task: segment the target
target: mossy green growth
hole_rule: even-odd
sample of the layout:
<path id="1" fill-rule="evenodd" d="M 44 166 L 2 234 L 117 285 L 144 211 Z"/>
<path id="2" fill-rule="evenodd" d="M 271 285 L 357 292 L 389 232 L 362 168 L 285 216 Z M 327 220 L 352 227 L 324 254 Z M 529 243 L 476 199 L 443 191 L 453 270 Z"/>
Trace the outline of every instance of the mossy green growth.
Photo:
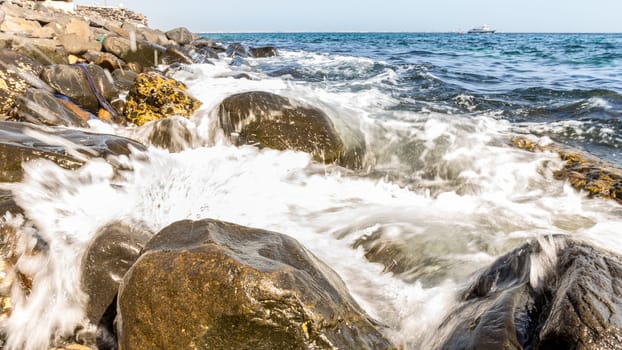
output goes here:
<path id="1" fill-rule="evenodd" d="M 148 72 L 139 74 L 128 94 L 126 107 L 124 113 L 127 120 L 139 126 L 151 121 L 157 120 L 174 115 L 189 117 L 201 106 L 201 102 L 192 96 L 186 91 L 187 87 L 182 83 L 171 78 L 167 78 L 155 72 Z"/>

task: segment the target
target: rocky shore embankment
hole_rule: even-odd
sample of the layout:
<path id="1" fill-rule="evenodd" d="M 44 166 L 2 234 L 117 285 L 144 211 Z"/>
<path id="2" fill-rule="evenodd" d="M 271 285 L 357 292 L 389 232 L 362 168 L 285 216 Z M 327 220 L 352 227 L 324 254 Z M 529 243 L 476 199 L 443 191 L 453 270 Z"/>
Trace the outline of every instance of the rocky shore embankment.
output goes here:
<path id="1" fill-rule="evenodd" d="M 12 334 L 12 314 L 45 279 L 21 267 L 24 258 L 45 257 L 51 248 L 35 230 L 23 230 L 11 220 L 0 221 L 0 342 L 5 349 L 358 349 L 397 349 L 385 336 L 386 327 L 371 317 L 357 304 L 338 275 L 295 240 L 283 234 L 215 220 L 178 221 L 154 233 L 141 223 L 109 222 L 94 233 L 81 259 L 79 284 L 86 297 L 82 318 L 48 325 L 44 338 Z M 174 116 L 191 118 L 203 105 L 168 73 L 181 64 L 209 63 L 222 57 L 258 58 L 279 55 L 275 47 L 248 48 L 236 43 L 226 46 L 196 35 L 183 27 L 165 31 L 149 28 L 145 16 L 122 8 L 77 7 L 73 13 L 54 8 L 47 2 L 18 0 L 0 2 L 0 182 L 7 185 L 24 179 L 24 164 L 42 158 L 66 169 L 78 169 L 93 158 L 105 159 L 119 173 L 131 171 L 121 159 L 128 156 L 148 158 L 145 150 L 151 145 L 179 153 L 194 137 Z M 538 349 L 565 348 L 585 349 L 620 348 L 622 293 L 617 281 L 622 275 L 622 257 L 579 243 L 558 237 L 548 242 L 531 243 L 503 256 L 490 267 L 479 273 L 459 298 L 457 307 L 438 328 L 439 336 L 431 349 Z M 218 127 L 233 144 L 308 152 L 315 161 L 360 170 L 365 154 L 365 143 L 351 144 L 342 139 L 328 115 L 318 108 L 268 92 L 252 91 L 228 96 L 215 109 Z M 114 126 L 141 129 L 141 140 L 89 132 L 89 121 L 96 119 Z M 6 218 L 20 216 L 28 222 L 28 209 L 19 207 L 9 190 L 0 190 L 0 209 Z M 578 187 L 595 177 L 593 167 L 584 176 L 579 169 L 588 168 L 573 161 L 560 175 Z M 619 185 L 613 189 L 599 194 L 619 199 Z M 368 260 L 387 263 L 373 252 L 368 251 Z M 619 178 L 611 174 L 606 178 L 619 184 Z M 543 261 L 547 263 L 548 272 L 542 273 Z"/>

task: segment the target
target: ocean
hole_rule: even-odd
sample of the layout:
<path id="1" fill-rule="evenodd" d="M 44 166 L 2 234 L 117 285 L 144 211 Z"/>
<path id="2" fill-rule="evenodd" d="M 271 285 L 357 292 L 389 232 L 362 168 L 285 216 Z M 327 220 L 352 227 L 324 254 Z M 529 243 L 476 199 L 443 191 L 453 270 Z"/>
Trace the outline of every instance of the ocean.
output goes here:
<path id="1" fill-rule="evenodd" d="M 45 161 L 27 167 L 24 181 L 12 187 L 17 199 L 53 247 L 44 261 L 35 257 L 31 263 L 40 280 L 57 281 L 46 288 L 34 288 L 27 305 L 15 310 L 15 332 L 25 329 L 24 338 L 36 334 L 34 328 L 80 320 L 79 261 L 95 231 L 108 222 L 119 219 L 142 221 L 155 232 L 176 220 L 210 218 L 280 232 L 294 237 L 339 274 L 356 300 L 370 315 L 389 327 L 386 336 L 407 349 L 423 349 L 434 342 L 435 330 L 454 304 L 472 274 L 527 241 L 553 235 L 566 235 L 622 254 L 622 206 L 615 201 L 589 197 L 553 175 L 564 164 L 555 152 L 528 152 L 514 147 L 510 139 L 520 135 L 541 143 L 556 143 L 588 153 L 622 169 L 622 34 L 511 34 L 473 35 L 448 33 L 291 33 L 232 34 L 208 33 L 202 35 L 226 44 L 235 42 L 254 47 L 274 45 L 280 56 L 268 58 L 221 59 L 180 68 L 173 76 L 187 84 L 190 92 L 204 103 L 191 119 L 182 122 L 192 131 L 193 139 L 181 153 L 150 147 L 147 161 L 137 156 L 123 159 L 132 170 L 119 179 L 105 162 L 94 159 L 78 171 L 67 171 Z M 355 170 L 314 163 L 306 153 L 232 146 L 217 130 L 215 109 L 224 98 L 235 93 L 256 90 L 272 92 L 319 108 L 328 114 L 345 140 L 361 134 L 367 147 L 362 169 Z M 141 128 L 119 127 L 92 120 L 92 130 L 142 139 Z M 236 79 L 241 72 L 251 79 Z"/>

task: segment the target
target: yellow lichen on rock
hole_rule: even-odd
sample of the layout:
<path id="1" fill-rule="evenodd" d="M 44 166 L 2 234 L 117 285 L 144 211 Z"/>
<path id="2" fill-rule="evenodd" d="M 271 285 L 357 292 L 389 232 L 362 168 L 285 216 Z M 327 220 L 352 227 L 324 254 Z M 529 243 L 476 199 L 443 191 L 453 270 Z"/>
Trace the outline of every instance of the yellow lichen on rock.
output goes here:
<path id="1" fill-rule="evenodd" d="M 201 102 L 190 95 L 186 90 L 186 86 L 182 83 L 173 79 L 164 77 L 154 72 L 140 73 L 135 80 L 133 86 L 128 95 L 125 111 L 125 116 L 127 120 L 140 126 L 148 122 L 168 117 L 174 115 L 189 117 L 201 106 Z"/>
<path id="2" fill-rule="evenodd" d="M 567 180 L 572 187 L 578 190 L 585 190 L 592 196 L 607 198 L 615 200 L 622 204 L 622 169 L 618 169 L 603 161 L 576 150 L 570 150 L 559 145 L 551 145 L 543 146 L 524 137 L 516 137 L 512 139 L 512 144 L 516 147 L 527 150 L 531 152 L 540 151 L 552 151 L 558 153 L 561 159 L 565 162 L 562 168 L 556 171 L 553 175 L 558 179 L 563 180 Z"/>

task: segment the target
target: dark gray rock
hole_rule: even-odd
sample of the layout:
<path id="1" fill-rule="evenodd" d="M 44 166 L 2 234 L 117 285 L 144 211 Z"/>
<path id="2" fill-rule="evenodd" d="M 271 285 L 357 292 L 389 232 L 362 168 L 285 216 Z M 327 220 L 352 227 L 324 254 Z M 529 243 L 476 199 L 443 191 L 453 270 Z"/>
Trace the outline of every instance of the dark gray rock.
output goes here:
<path id="1" fill-rule="evenodd" d="M 236 56 L 243 57 L 248 57 L 249 55 L 247 51 L 242 44 L 238 43 L 232 43 L 227 47 L 226 51 L 226 55 L 230 57 L 238 57 Z"/>
<path id="2" fill-rule="evenodd" d="M 30 134 L 26 134 L 26 131 L 34 131 L 60 138 L 82 147 L 78 151 L 88 158 L 97 157 L 108 159 L 112 156 L 130 154 L 132 149 L 144 151 L 146 147 L 135 141 L 117 136 L 89 133 L 72 129 L 48 127 L 44 129 L 29 123 L 23 123 L 0 121 L 0 182 L 11 182 L 20 181 L 23 176 L 22 163 L 36 159 L 47 159 L 66 169 L 75 169 L 82 166 L 84 161 L 68 154 L 65 144 L 54 144 L 37 139 Z"/>
<path id="3" fill-rule="evenodd" d="M 15 119 L 32 123 L 37 124 L 56 126 L 69 126 L 87 128 L 88 112 L 78 114 L 76 110 L 69 107 L 67 103 L 56 97 L 50 92 L 40 89 L 29 89 L 22 100 L 21 98 L 17 103 L 18 109 Z"/>
<path id="4" fill-rule="evenodd" d="M 119 346 L 125 350 L 148 349 L 257 349 L 388 349 L 392 346 L 378 331 L 374 323 L 360 308 L 349 294 L 343 282 L 335 273 L 292 238 L 281 234 L 208 219 L 199 221 L 179 221 L 163 229 L 147 244 L 142 255 L 125 276 L 119 291 L 118 308 L 119 312 L 118 323 Z"/>
<path id="5" fill-rule="evenodd" d="M 97 114 L 99 109 L 99 103 L 89 84 L 84 72 L 77 65 L 51 65 L 44 68 L 41 74 L 41 79 L 51 86 L 55 91 L 68 97 L 77 104 L 92 113 Z M 87 68 L 96 86 L 106 100 L 109 101 L 116 99 L 120 95 L 118 91 L 111 81 L 106 76 L 102 67 L 90 64 Z"/>
<path id="6" fill-rule="evenodd" d="M 213 50 L 218 53 L 225 52 L 226 48 L 222 45 L 211 39 L 204 38 L 200 38 L 191 42 L 191 45 L 198 48 L 202 48 L 204 47 L 209 48 Z"/>
<path id="7" fill-rule="evenodd" d="M 139 257 L 141 251 L 147 242 L 152 238 L 153 234 L 145 229 L 143 225 L 130 224 L 122 222 L 113 222 L 99 229 L 90 243 L 84 256 L 82 263 L 81 285 L 83 290 L 90 298 L 86 312 L 89 319 L 93 324 L 99 324 L 102 317 L 115 298 L 121 279 Z"/>
<path id="8" fill-rule="evenodd" d="M 276 48 L 272 46 L 265 46 L 267 47 L 250 48 L 249 50 L 252 56 L 256 58 L 265 58 L 269 57 L 278 56 L 278 52 Z"/>
<path id="9" fill-rule="evenodd" d="M 459 305 L 443 323 L 438 331 L 440 342 L 433 348 L 446 349 L 526 349 L 534 350 L 555 349 L 595 350 L 606 349 L 622 349 L 622 257 L 579 242 L 557 238 L 554 243 L 559 247 L 552 259 L 538 243 L 527 244 L 500 258 L 488 268 L 481 272 L 462 296 Z M 555 264 L 547 271 L 542 271 L 547 258 Z M 540 273 L 540 280 L 534 285 L 534 277 Z M 538 261 L 538 268 L 533 265 L 534 261 Z"/>

